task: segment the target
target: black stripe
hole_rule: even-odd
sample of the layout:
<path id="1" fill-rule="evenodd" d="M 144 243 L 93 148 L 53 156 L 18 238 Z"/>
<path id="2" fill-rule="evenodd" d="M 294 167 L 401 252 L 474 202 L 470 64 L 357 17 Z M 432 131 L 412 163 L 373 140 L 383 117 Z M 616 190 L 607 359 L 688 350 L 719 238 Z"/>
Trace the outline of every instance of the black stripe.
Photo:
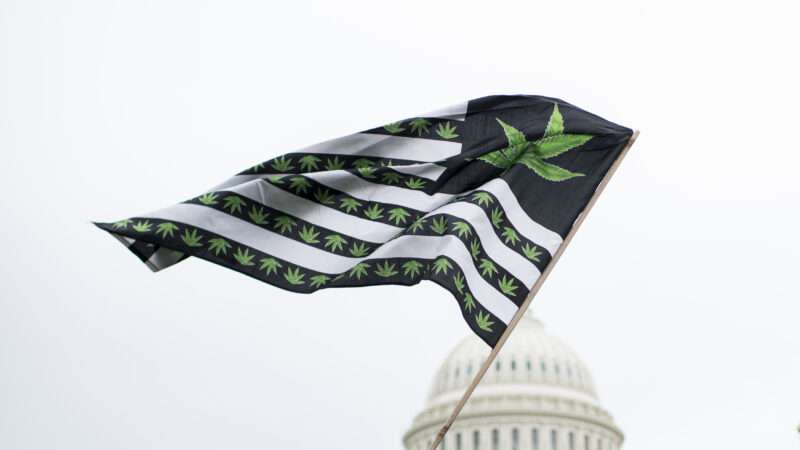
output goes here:
<path id="1" fill-rule="evenodd" d="M 364 131 L 363 133 L 386 135 L 432 140 L 436 140 L 461 143 L 463 138 L 463 132 L 466 125 L 463 121 L 450 119 L 422 117 L 401 120 L 395 124 L 399 127 L 395 130 L 390 124 Z M 449 138 L 445 132 L 450 130 L 458 136 Z"/>

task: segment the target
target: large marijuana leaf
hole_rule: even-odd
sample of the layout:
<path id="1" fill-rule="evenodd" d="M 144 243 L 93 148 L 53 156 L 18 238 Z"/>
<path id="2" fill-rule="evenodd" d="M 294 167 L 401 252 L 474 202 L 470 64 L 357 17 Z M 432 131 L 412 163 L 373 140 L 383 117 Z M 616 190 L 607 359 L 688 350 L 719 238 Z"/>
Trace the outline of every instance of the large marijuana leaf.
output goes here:
<path id="1" fill-rule="evenodd" d="M 517 129 L 499 119 L 496 119 L 504 131 L 508 143 L 507 147 L 491 152 L 479 157 L 478 159 L 503 169 L 508 169 L 515 164 L 521 164 L 548 181 L 560 182 L 585 175 L 573 172 L 545 161 L 582 145 L 589 141 L 593 137 L 589 135 L 577 134 L 565 134 L 563 117 L 560 112 L 557 104 L 555 104 L 549 120 L 543 137 L 534 141 L 528 141 L 525 135 Z"/>

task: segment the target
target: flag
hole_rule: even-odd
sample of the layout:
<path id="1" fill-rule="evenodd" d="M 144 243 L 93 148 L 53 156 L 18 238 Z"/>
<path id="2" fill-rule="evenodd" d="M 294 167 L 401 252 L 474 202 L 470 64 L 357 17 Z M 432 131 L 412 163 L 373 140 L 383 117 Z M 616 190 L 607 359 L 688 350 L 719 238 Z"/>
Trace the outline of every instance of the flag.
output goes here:
<path id="1" fill-rule="evenodd" d="M 453 295 L 468 326 L 489 345 L 494 346 L 614 162 L 633 132 L 557 99 L 538 96 L 490 96 L 318 144 L 262 162 L 239 173 L 207 192 L 168 208 L 114 222 L 95 224 L 118 239 L 155 272 L 191 257 L 201 258 L 289 291 L 307 294 L 324 288 L 390 284 L 413 285 L 425 280 L 439 284 Z"/>

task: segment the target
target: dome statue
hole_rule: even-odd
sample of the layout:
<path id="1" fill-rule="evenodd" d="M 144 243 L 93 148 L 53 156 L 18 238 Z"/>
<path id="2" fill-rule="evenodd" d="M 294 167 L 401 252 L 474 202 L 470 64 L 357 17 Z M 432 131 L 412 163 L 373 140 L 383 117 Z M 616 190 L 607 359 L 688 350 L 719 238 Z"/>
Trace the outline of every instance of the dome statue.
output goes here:
<path id="1" fill-rule="evenodd" d="M 527 314 L 518 325 L 440 445 L 440 450 L 618 450 L 623 443 L 623 434 L 607 410 L 600 404 L 590 372 L 578 355 L 563 341 L 545 332 L 543 323 Z M 424 409 L 416 417 L 403 439 L 406 450 L 426 450 L 488 354 L 490 349 L 473 334 L 459 343 L 442 364 L 435 377 Z"/>

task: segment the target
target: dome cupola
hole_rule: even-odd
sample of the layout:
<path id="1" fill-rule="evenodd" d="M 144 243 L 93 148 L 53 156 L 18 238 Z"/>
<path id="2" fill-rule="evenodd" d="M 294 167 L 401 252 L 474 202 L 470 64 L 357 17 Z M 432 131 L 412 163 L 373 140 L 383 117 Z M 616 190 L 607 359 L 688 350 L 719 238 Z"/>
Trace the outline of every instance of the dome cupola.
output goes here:
<path id="1" fill-rule="evenodd" d="M 610 415 L 600 404 L 590 372 L 577 353 L 562 340 L 546 332 L 542 322 L 527 314 L 513 332 L 446 437 L 442 450 L 618 450 L 624 437 Z M 415 419 L 404 439 L 406 450 L 425 450 L 456 404 L 491 350 L 475 336 L 470 335 L 459 343 L 445 360 L 434 377 L 425 408 Z"/>

